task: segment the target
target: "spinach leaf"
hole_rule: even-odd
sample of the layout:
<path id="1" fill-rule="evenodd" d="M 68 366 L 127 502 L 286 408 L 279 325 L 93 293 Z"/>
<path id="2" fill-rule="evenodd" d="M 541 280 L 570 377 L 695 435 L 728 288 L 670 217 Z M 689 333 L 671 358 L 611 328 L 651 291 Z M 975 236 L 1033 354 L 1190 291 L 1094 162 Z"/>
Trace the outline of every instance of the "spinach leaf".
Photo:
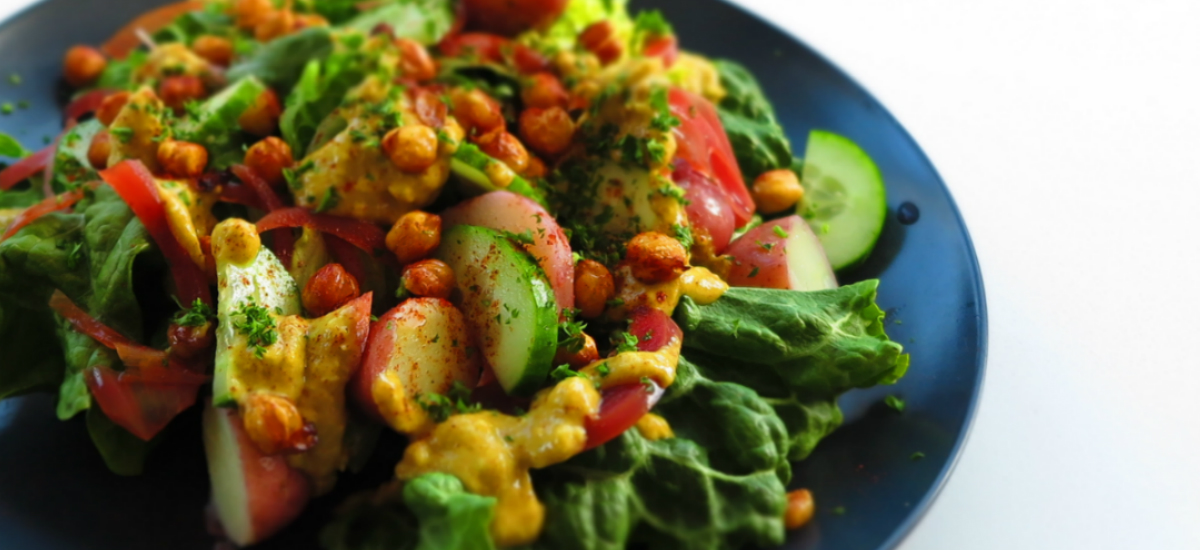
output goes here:
<path id="1" fill-rule="evenodd" d="M 5 354 L 0 366 L 0 400 L 36 391 L 51 390 L 61 383 L 64 370 L 63 356 L 55 336 L 55 324 L 53 318 L 46 309 L 32 310 L 0 299 L 0 349 Z"/>
<path id="2" fill-rule="evenodd" d="M 38 187 L 32 187 L 22 190 L 0 190 L 0 209 L 23 209 L 33 205 L 44 199 L 43 191 Z M 0 227 L 7 228 L 6 224 L 0 220 Z"/>
<path id="3" fill-rule="evenodd" d="M 773 107 L 765 96 L 753 75 L 743 65 L 727 60 L 715 60 L 714 64 L 718 71 L 721 83 L 728 95 L 718 104 L 718 114 L 729 138 L 739 165 L 748 184 L 765 171 L 791 167 L 792 161 L 791 145 L 782 127 L 778 124 Z"/>
<path id="4" fill-rule="evenodd" d="M 86 422 L 90 437 L 110 471 L 123 476 L 134 476 L 142 473 L 146 458 L 157 442 L 157 437 L 146 443 L 114 423 L 97 407 L 91 407 L 86 416 Z"/>
<path id="5" fill-rule="evenodd" d="M 773 406 L 788 428 L 791 460 L 806 458 L 819 440 L 841 424 L 842 416 L 835 403 L 838 396 L 851 389 L 894 383 L 906 372 L 910 357 L 902 352 L 902 346 L 888 339 L 883 327 L 884 312 L 874 303 L 878 280 L 869 280 L 832 290 L 808 292 L 747 288 L 733 288 L 711 305 L 702 306 L 685 297 L 675 314 L 684 332 L 684 356 L 707 378 L 738 383 L 754 390 Z"/>
<path id="6" fill-rule="evenodd" d="M 114 59 L 109 61 L 97 82 L 95 87 L 99 89 L 122 90 L 132 90 L 135 86 L 133 75 L 137 69 L 146 63 L 149 55 L 144 49 L 134 49 L 123 59 Z"/>
<path id="7" fill-rule="evenodd" d="M 0 157 L 8 157 L 14 159 L 23 158 L 30 153 L 15 138 L 8 134 L 0 132 Z"/>
<path id="8" fill-rule="evenodd" d="M 280 121 L 281 133 L 294 152 L 306 151 L 323 120 L 340 105 L 349 90 L 362 81 L 367 74 L 366 61 L 363 55 L 356 52 L 349 51 L 336 53 L 324 62 L 312 61 L 306 65 L 298 82 L 285 101 L 285 109 Z"/>
<path id="9" fill-rule="evenodd" d="M 231 67 L 227 75 L 231 82 L 250 76 L 256 76 L 262 81 L 282 94 L 292 89 L 310 61 L 325 59 L 333 50 L 333 41 L 330 29 L 323 27 L 310 27 L 267 43 Z"/>
<path id="10" fill-rule="evenodd" d="M 396 37 L 412 39 L 426 45 L 436 44 L 452 27 L 455 17 L 454 3 L 448 0 L 394 0 L 355 17 L 344 24 L 344 28 L 370 33 L 377 25 L 384 24 L 388 25 Z"/>
<path id="11" fill-rule="evenodd" d="M 489 531 L 496 499 L 468 493 L 458 479 L 447 474 L 430 473 L 408 482 L 400 491 L 396 485 L 386 487 L 378 494 L 357 495 L 345 504 L 335 520 L 321 532 L 321 544 L 329 550 L 494 550 Z"/>
<path id="12" fill-rule="evenodd" d="M 226 35 L 233 29 L 233 18 L 222 11 L 218 3 L 209 3 L 203 11 L 193 11 L 185 13 L 152 35 L 155 43 L 179 42 L 189 46 L 199 35 Z"/>

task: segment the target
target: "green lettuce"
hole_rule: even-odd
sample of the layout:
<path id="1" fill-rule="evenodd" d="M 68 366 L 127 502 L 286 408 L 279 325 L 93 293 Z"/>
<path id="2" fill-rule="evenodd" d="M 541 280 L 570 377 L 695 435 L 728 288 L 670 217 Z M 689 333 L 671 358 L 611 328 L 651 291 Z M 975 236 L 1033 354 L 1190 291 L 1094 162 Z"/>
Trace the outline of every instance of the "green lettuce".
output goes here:
<path id="1" fill-rule="evenodd" d="M 791 167 L 792 161 L 792 152 L 790 143 L 783 129 L 778 123 L 774 110 L 755 78 L 746 68 L 735 62 L 727 60 L 715 60 L 714 64 L 717 69 L 721 83 L 727 93 L 718 106 L 719 116 L 729 138 L 739 165 L 747 182 L 751 182 L 760 174 L 772 170 Z"/>
<path id="2" fill-rule="evenodd" d="M 809 455 L 819 440 L 841 424 L 842 415 L 836 404 L 837 397 L 852 389 L 893 383 L 905 374 L 910 360 L 900 345 L 888 339 L 883 326 L 884 313 L 875 303 L 878 280 L 868 280 L 831 290 L 804 292 L 734 287 L 713 304 L 702 306 L 685 297 L 676 312 L 676 318 L 684 332 L 683 356 L 705 376 L 749 387 L 768 402 L 787 425 L 790 443 L 789 457 L 795 461 Z"/>
<path id="3" fill-rule="evenodd" d="M 455 15 L 454 3 L 448 0 L 393 0 L 371 10 L 364 12 L 343 24 L 343 28 L 369 33 L 378 25 L 385 24 L 389 26 L 394 36 L 401 38 L 409 38 L 426 45 L 437 44 L 453 26 Z"/>
<path id="4" fill-rule="evenodd" d="M 14 159 L 23 158 L 30 153 L 15 138 L 8 134 L 0 132 L 0 157 L 6 157 Z"/>
<path id="5" fill-rule="evenodd" d="M 179 42 L 190 46 L 196 38 L 202 35 L 215 35 L 219 36 L 231 34 L 234 30 L 232 17 L 224 12 L 220 3 L 209 3 L 204 10 L 187 12 L 173 20 L 170 24 L 155 32 L 152 37 L 156 43 Z"/>
<path id="6" fill-rule="evenodd" d="M 368 61 L 365 54 L 352 50 L 339 52 L 322 61 L 311 61 L 305 67 L 295 87 L 285 99 L 285 109 L 280 122 L 281 133 L 292 149 L 299 154 L 309 149 L 309 145 L 322 123 L 342 102 L 349 91 L 361 82 L 368 75 Z"/>
<path id="7" fill-rule="evenodd" d="M 624 44 L 631 40 L 634 30 L 634 22 L 627 11 L 628 0 L 571 0 L 563 13 L 551 26 L 542 31 L 529 31 L 518 37 L 519 41 L 540 50 L 544 53 L 551 54 L 561 51 L 570 51 L 574 49 L 580 33 L 594 23 L 605 20 L 612 23 L 617 37 Z"/>
<path id="8" fill-rule="evenodd" d="M 334 521 L 324 528 L 321 534 L 321 543 L 327 550 L 491 550 L 495 548 L 488 533 L 497 499 L 468 493 L 456 477 L 439 473 L 430 473 L 412 480 L 399 489 L 398 485 L 387 486 L 381 492 L 357 495 L 345 503 Z"/>
<path id="9" fill-rule="evenodd" d="M 233 164 L 241 162 L 244 156 L 244 148 L 250 144 L 239 124 L 240 117 L 268 88 L 255 76 L 246 76 L 230 85 L 220 92 L 189 110 L 187 117 L 176 124 L 173 130 L 179 139 L 203 145 L 208 152 L 209 166 L 213 169 L 223 169 Z"/>
<path id="10" fill-rule="evenodd" d="M 3 364 L 0 368 L 0 400 L 33 392 L 52 390 L 60 385 L 64 374 L 63 357 L 55 337 L 55 321 L 47 309 L 29 309 L 0 298 L 0 348 L 4 353 Z"/>
<path id="11" fill-rule="evenodd" d="M 263 45 L 233 65 L 227 74 L 229 80 L 234 81 L 250 76 L 255 76 L 281 94 L 286 94 L 298 81 L 310 62 L 325 59 L 333 50 L 333 35 L 327 27 L 311 27 L 271 41 Z"/>
<path id="12" fill-rule="evenodd" d="M 54 158 L 53 177 L 53 187 L 56 192 L 62 192 L 69 189 L 73 189 L 86 182 L 99 180 L 97 172 L 91 165 L 87 157 L 88 150 L 94 136 L 105 127 L 98 119 L 93 118 L 79 124 L 68 130 L 59 141 Z"/>

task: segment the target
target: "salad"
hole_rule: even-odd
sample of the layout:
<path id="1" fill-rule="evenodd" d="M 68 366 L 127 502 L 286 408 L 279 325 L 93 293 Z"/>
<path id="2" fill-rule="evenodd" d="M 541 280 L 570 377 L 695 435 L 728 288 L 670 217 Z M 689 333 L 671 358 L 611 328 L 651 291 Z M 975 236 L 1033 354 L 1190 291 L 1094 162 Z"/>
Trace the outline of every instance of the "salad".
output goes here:
<path id="1" fill-rule="evenodd" d="M 0 134 L 0 155 L 12 160 L 0 173 L 0 397 L 55 391 L 59 419 L 83 418 L 101 459 L 117 475 L 138 475 L 162 438 L 200 407 L 216 536 L 243 547 L 268 539 L 364 464 L 382 436 L 408 441 L 392 482 L 342 503 L 319 543 L 330 550 L 537 548 L 731 548 L 776 546 L 813 516 L 815 494 L 789 488 L 792 462 L 802 460 L 843 421 L 837 397 L 852 389 L 896 382 L 910 359 L 885 333 L 874 279 L 839 285 L 836 274 L 861 263 L 870 253 L 886 219 L 885 184 L 870 157 L 847 137 L 814 129 L 801 152 L 792 146 L 753 75 L 734 62 L 683 51 L 669 22 L 657 11 L 630 13 L 624 0 L 216 0 L 179 2 L 141 15 L 100 47 L 76 46 L 65 54 L 63 78 L 74 89 L 61 135 L 36 153 Z"/>

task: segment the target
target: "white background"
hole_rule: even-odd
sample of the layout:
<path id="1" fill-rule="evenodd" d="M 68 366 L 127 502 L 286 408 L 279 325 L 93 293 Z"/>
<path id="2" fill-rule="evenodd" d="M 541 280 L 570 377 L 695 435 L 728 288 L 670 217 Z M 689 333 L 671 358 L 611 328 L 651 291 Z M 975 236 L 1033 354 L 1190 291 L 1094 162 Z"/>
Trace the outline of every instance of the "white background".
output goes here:
<path id="1" fill-rule="evenodd" d="M 983 400 L 965 453 L 939 500 L 902 546 L 903 550 L 1020 549 L 1200 549 L 1200 300 L 1198 296 L 1200 177 L 1200 1 L 864 0 L 735 0 L 806 40 L 871 90 L 915 136 L 949 184 L 972 233 L 983 268 L 990 318 L 990 352 Z M 0 0 L 1 19 L 29 1 Z"/>

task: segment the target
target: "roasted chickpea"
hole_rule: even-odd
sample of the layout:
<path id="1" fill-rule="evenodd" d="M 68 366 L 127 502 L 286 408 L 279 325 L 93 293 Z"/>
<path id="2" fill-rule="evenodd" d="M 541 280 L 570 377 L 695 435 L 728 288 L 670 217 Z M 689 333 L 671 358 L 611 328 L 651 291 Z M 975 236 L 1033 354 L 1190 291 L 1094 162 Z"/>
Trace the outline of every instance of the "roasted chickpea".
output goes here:
<path id="1" fill-rule="evenodd" d="M 451 94 L 451 100 L 454 116 L 466 131 L 482 134 L 504 127 L 505 121 L 498 102 L 479 89 L 469 91 L 457 90 Z"/>
<path id="2" fill-rule="evenodd" d="M 405 266 L 401 274 L 401 278 L 404 289 L 412 295 L 422 297 L 432 297 L 448 299 L 455 286 L 455 275 L 451 267 L 439 260 L 433 259 L 426 259 Z"/>
<path id="3" fill-rule="evenodd" d="M 579 310 L 579 315 L 586 319 L 593 319 L 601 316 L 604 312 L 608 302 L 615 293 L 614 280 L 609 270 L 602 264 L 594 260 L 586 259 L 576 264 L 574 285 L 575 299 L 575 305 Z"/>
<path id="4" fill-rule="evenodd" d="M 560 107 L 553 107 L 546 109 L 534 108 L 526 109 L 519 118 L 519 130 L 521 137 L 528 146 L 539 153 L 549 156 L 554 156 L 563 152 L 571 145 L 575 130 L 575 125 L 568 113 Z"/>
<path id="5" fill-rule="evenodd" d="M 335 310 L 361 295 L 359 282 L 337 262 L 325 265 L 310 278 L 302 292 L 302 302 L 305 308 L 312 316 L 319 317 Z"/>
<path id="6" fill-rule="evenodd" d="M 329 27 L 329 21 L 323 16 L 316 14 L 295 14 L 295 30 L 313 27 Z"/>
<path id="7" fill-rule="evenodd" d="M 445 125 L 448 110 L 446 104 L 442 101 L 438 95 L 427 89 L 420 88 L 416 88 L 411 91 L 412 107 L 418 118 L 422 123 L 433 128 L 441 128 Z"/>
<path id="8" fill-rule="evenodd" d="M 159 83 L 158 95 L 165 104 L 177 112 L 182 112 L 186 103 L 190 101 L 196 101 L 204 99 L 207 95 L 207 91 L 203 81 L 198 77 L 188 75 L 166 77 Z"/>
<path id="9" fill-rule="evenodd" d="M 623 48 L 616 34 L 615 29 L 611 22 L 604 20 L 593 24 L 588 27 L 580 34 L 578 41 L 587 50 L 597 56 L 602 64 L 607 65 L 619 59 L 623 52 Z"/>
<path id="10" fill-rule="evenodd" d="M 536 156 L 531 155 L 527 166 L 521 175 L 528 179 L 534 180 L 545 177 L 548 173 L 548 169 L 544 161 Z"/>
<path id="11" fill-rule="evenodd" d="M 158 162 L 167 173 L 173 176 L 185 178 L 193 178 L 202 174 L 208 162 L 208 151 L 201 145 L 189 142 L 167 139 L 160 144 L 156 154 Z"/>
<path id="12" fill-rule="evenodd" d="M 107 65 L 107 61 L 103 54 L 95 48 L 88 46 L 78 45 L 69 49 L 64 57 L 63 64 L 64 78 L 72 87 L 81 87 L 91 83 L 97 79 L 105 69 Z"/>
<path id="13" fill-rule="evenodd" d="M 234 47 L 232 41 L 226 38 L 212 35 L 200 35 L 192 42 L 192 49 L 197 55 L 215 65 L 224 66 L 230 66 L 234 55 Z"/>
<path id="14" fill-rule="evenodd" d="M 403 171 L 411 173 L 419 173 L 425 171 L 437 161 L 438 147 L 438 140 L 437 133 L 430 127 L 418 123 L 391 129 L 384 137 L 382 144 L 383 151 L 395 167 Z"/>
<path id="15" fill-rule="evenodd" d="M 441 237 L 441 218 L 437 215 L 417 210 L 406 213 L 397 220 L 387 235 L 386 240 L 386 246 L 397 258 L 403 264 L 407 264 L 427 257 L 439 246 Z"/>
<path id="16" fill-rule="evenodd" d="M 235 0 L 233 7 L 233 13 L 236 24 L 240 29 L 252 30 L 267 19 L 275 10 L 271 0 Z"/>
<path id="17" fill-rule="evenodd" d="M 128 102 L 131 93 L 127 91 L 121 91 L 106 96 L 97 109 L 95 113 L 96 118 L 105 126 L 109 126 Z"/>
<path id="18" fill-rule="evenodd" d="M 582 346 L 574 350 L 567 347 L 559 347 L 554 358 L 554 364 L 558 365 L 565 363 L 576 369 L 581 368 L 595 361 L 599 360 L 599 353 L 594 339 L 586 333 L 582 333 L 581 337 L 583 341 Z"/>
<path id="19" fill-rule="evenodd" d="M 296 14 L 290 10 L 282 9 L 273 12 L 268 15 L 258 24 L 254 28 L 255 39 L 261 42 L 266 42 L 289 34 L 296 30 L 297 24 Z"/>
<path id="20" fill-rule="evenodd" d="M 256 136 L 263 137 L 273 134 L 278 127 L 279 121 L 282 114 L 282 108 L 277 94 L 273 90 L 267 89 L 241 114 L 238 120 L 239 126 L 247 132 Z"/>
<path id="21" fill-rule="evenodd" d="M 87 155 L 89 162 L 94 169 L 101 170 L 107 168 L 108 160 L 112 147 L 111 135 L 106 129 L 100 131 L 95 134 L 88 148 Z"/>
<path id="22" fill-rule="evenodd" d="M 247 150 L 244 159 L 244 164 L 273 186 L 281 185 L 285 180 L 283 170 L 291 166 L 294 162 L 292 150 L 285 141 L 277 137 L 271 136 L 257 142 Z"/>
<path id="23" fill-rule="evenodd" d="M 168 334 L 169 351 L 171 356 L 186 360 L 198 357 L 201 353 L 210 349 L 215 342 L 212 322 L 208 322 L 200 326 L 185 326 L 172 323 L 169 327 Z"/>
<path id="24" fill-rule="evenodd" d="M 528 167 L 530 156 L 525 147 L 517 137 L 503 130 L 497 130 L 478 137 L 477 142 L 480 149 L 493 158 L 502 162 L 512 170 L 518 173 L 524 173 Z"/>
<path id="25" fill-rule="evenodd" d="M 437 65 L 425 47 L 414 40 L 406 38 L 395 39 L 395 44 L 399 50 L 400 56 L 399 66 L 404 77 L 420 82 L 430 80 L 437 76 Z"/>
<path id="26" fill-rule="evenodd" d="M 678 240 L 659 232 L 645 232 L 637 235 L 628 242 L 626 259 L 635 278 L 647 283 L 660 283 L 674 280 L 687 269 L 687 252 Z"/>
<path id="27" fill-rule="evenodd" d="M 522 102 L 526 108 L 538 108 L 545 109 L 553 107 L 567 107 L 569 96 L 559 79 L 549 72 L 542 72 L 533 75 L 521 91 Z"/>
<path id="28" fill-rule="evenodd" d="M 787 493 L 787 506 L 784 518 L 786 529 L 796 529 L 802 527 L 810 521 L 814 514 L 815 507 L 812 495 L 810 491 L 806 489 L 800 489 Z"/>
<path id="29" fill-rule="evenodd" d="M 263 392 L 251 392 L 242 407 L 243 425 L 247 434 L 258 450 L 267 455 L 300 452 L 307 450 L 316 444 L 316 435 L 315 427 L 304 419 L 295 403 L 288 398 Z"/>
<path id="30" fill-rule="evenodd" d="M 795 206 L 804 197 L 804 191 L 795 172 L 789 169 L 779 169 L 766 172 L 757 177 L 752 185 L 751 194 L 759 212 L 766 214 L 772 214 L 782 212 Z"/>

